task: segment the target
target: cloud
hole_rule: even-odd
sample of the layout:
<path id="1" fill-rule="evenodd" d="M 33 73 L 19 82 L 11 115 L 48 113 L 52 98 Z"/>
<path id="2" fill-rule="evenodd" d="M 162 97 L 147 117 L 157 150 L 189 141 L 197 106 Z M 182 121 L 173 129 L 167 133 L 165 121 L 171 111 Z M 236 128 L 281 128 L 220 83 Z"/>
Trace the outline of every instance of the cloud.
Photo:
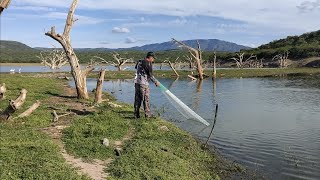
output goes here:
<path id="1" fill-rule="evenodd" d="M 267 0 L 269 1 L 261 0 L 252 1 L 244 0 L 227 0 L 216 2 L 212 2 L 212 0 L 202 0 L 195 4 L 193 0 L 158 1 L 142 0 L 131 1 L 107 0 L 80 0 L 77 9 L 88 10 L 110 10 L 121 11 L 127 14 L 133 13 L 147 15 L 160 15 L 182 17 L 187 17 L 200 15 L 201 16 L 217 17 L 225 19 L 235 20 L 260 25 L 274 26 L 275 24 L 281 28 L 298 28 L 302 30 L 319 28 L 319 24 L 312 19 L 320 16 L 320 12 L 313 11 L 313 13 L 308 16 L 301 16 L 299 10 L 313 10 L 319 6 L 319 0 L 310 1 L 296 0 Z M 29 6 L 41 6 L 54 7 L 69 8 L 71 1 L 59 0 L 48 0 L 44 1 L 34 0 L 16 0 L 14 5 Z M 144 26 L 149 24 L 140 24 Z M 296 27 L 298 23 L 300 27 Z M 292 21 L 294 18 L 294 24 Z"/>
<path id="2" fill-rule="evenodd" d="M 296 7 L 302 12 L 309 12 L 314 10 L 318 8 L 320 8 L 320 0 L 316 0 L 318 1 L 306 1 L 302 2 L 299 6 Z"/>
<path id="3" fill-rule="evenodd" d="M 141 42 L 145 42 L 149 41 L 144 39 L 140 39 L 129 37 L 128 36 L 125 40 L 126 45 L 127 44 L 131 44 Z"/>
<path id="4" fill-rule="evenodd" d="M 125 43 L 130 44 L 138 42 L 138 40 L 134 38 L 130 37 L 128 37 L 125 39 Z"/>
<path id="5" fill-rule="evenodd" d="M 131 31 L 127 28 L 114 27 L 112 30 L 112 33 L 128 33 Z"/>
<path id="6" fill-rule="evenodd" d="M 31 6 L 11 6 L 10 8 L 14 10 L 18 10 L 33 11 L 38 11 L 36 12 L 43 11 L 54 11 L 57 9 L 55 8 L 46 7 L 38 6 L 39 7 Z"/>

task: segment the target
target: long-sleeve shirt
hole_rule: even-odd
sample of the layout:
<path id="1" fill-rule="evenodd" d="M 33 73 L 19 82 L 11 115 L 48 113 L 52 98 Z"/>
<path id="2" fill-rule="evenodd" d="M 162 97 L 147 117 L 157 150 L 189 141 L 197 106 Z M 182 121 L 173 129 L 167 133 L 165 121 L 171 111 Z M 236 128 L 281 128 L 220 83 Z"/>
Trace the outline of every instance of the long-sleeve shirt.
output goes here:
<path id="1" fill-rule="evenodd" d="M 136 65 L 135 67 L 137 70 L 136 72 L 135 83 L 149 86 L 149 82 L 147 81 L 151 80 L 154 83 L 156 83 L 156 80 L 154 76 L 153 75 L 152 63 L 144 59 L 145 60 L 139 60 Z"/>

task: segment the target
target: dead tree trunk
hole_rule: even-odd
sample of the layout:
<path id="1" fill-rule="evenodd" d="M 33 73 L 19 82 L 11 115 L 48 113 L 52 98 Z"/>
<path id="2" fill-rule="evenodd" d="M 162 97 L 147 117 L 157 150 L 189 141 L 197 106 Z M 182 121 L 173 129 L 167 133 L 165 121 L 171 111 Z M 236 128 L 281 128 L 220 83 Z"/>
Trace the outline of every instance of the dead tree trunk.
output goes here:
<path id="1" fill-rule="evenodd" d="M 11 1 L 11 0 L 1 0 L 0 5 L 0 16 L 1 14 L 6 7 L 7 9 L 9 5 Z"/>
<path id="2" fill-rule="evenodd" d="M 177 39 L 172 38 L 173 41 L 183 48 L 186 48 L 196 61 L 196 65 L 199 76 L 199 79 L 202 80 L 204 76 L 202 67 L 201 62 L 202 64 L 202 54 L 201 56 L 202 52 L 201 51 L 199 41 L 198 44 L 198 49 L 195 49 L 191 47 L 180 41 L 175 40 Z"/>
<path id="3" fill-rule="evenodd" d="M 56 34 L 55 30 L 55 26 L 51 27 L 51 31 L 50 31 L 44 34 L 48 36 L 59 42 L 62 46 L 66 54 L 69 63 L 71 68 L 71 72 L 74 79 L 77 92 L 77 97 L 80 99 L 89 99 L 89 97 L 86 84 L 86 79 L 87 75 L 95 68 L 92 66 L 90 66 L 83 70 L 82 70 L 77 57 L 72 47 L 70 38 L 70 34 L 71 28 L 75 21 L 73 18 L 73 16 L 78 0 L 73 0 L 72 4 L 69 11 L 66 22 L 64 31 L 62 35 L 58 34 Z"/>
<path id="4" fill-rule="evenodd" d="M 104 79 L 105 74 L 105 70 L 100 70 L 99 75 L 99 77 L 97 83 L 96 89 L 95 98 L 94 102 L 97 104 L 103 103 L 102 102 L 102 90 Z"/>
<path id="5" fill-rule="evenodd" d="M 213 69 L 212 78 L 216 79 L 214 78 L 216 78 L 216 52 L 214 52 L 213 66 Z"/>
<path id="6" fill-rule="evenodd" d="M 9 100 L 9 104 L 5 111 L 0 115 L 0 121 L 4 120 L 8 120 L 11 116 L 16 110 L 20 109 L 20 107 L 24 104 L 26 97 L 27 91 L 26 89 L 22 89 L 20 92 L 20 94 L 17 98 L 16 100 Z"/>
<path id="7" fill-rule="evenodd" d="M 0 101 L 4 99 L 5 99 L 5 95 L 6 91 L 5 83 L 2 83 L 2 85 L 0 85 Z"/>

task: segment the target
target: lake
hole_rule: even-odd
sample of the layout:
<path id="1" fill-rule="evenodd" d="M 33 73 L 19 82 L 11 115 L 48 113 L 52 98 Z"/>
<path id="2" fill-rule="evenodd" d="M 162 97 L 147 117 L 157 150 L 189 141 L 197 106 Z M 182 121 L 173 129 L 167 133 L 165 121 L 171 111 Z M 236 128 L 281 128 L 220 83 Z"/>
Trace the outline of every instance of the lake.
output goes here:
<path id="1" fill-rule="evenodd" d="M 0 72 L 3 73 L 14 73 L 39 72 L 52 72 L 52 70 L 48 67 L 44 66 L 40 64 L 36 65 L 30 65 L 26 66 L 21 63 L 21 65 L 17 64 L 18 65 L 1 65 L 0 68 Z M 101 66 L 95 66 L 95 69 L 96 71 L 102 68 L 104 68 L 107 70 L 111 71 L 115 71 L 119 70 L 115 67 L 110 65 L 107 66 L 105 65 Z M 70 66 L 66 65 L 66 66 L 61 67 L 61 69 L 53 70 L 56 72 L 70 72 Z M 134 66 L 129 64 L 128 65 L 124 64 L 122 68 L 124 70 L 135 70 Z M 163 65 L 161 68 L 163 70 L 171 70 L 169 66 L 167 65 Z M 160 68 L 160 65 L 156 64 L 158 65 L 154 65 L 154 70 L 159 70 Z M 80 65 L 84 68 L 85 68 L 86 65 Z"/>
<path id="2" fill-rule="evenodd" d="M 226 157 L 247 166 L 253 170 L 263 174 L 269 179 L 320 179 L 320 77 L 279 77 L 277 78 L 251 78 L 229 79 L 217 79 L 214 84 L 209 78 L 201 83 L 187 79 L 176 80 L 170 79 L 159 79 L 168 89 L 192 109 L 211 124 L 208 128 L 196 120 L 186 120 L 169 102 L 157 87 L 151 84 L 151 102 L 153 110 L 169 121 L 186 130 L 202 140 L 206 140 L 211 130 L 214 114 L 215 104 L 219 104 L 217 121 L 210 144 L 215 146 L 218 151 Z M 104 91 L 110 92 L 115 95 L 118 100 L 129 103 L 133 103 L 134 95 L 134 87 L 133 80 L 104 81 Z M 92 90 L 96 85 L 96 79 L 88 79 L 88 89 Z M 73 82 L 69 84 L 74 87 Z"/>

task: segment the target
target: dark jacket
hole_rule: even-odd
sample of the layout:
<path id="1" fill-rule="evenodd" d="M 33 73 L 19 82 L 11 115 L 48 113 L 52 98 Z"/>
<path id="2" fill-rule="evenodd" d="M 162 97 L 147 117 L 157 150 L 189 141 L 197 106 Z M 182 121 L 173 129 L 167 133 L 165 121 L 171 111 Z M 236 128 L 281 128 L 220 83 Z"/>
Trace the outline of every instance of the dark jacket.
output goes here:
<path id="1" fill-rule="evenodd" d="M 152 63 L 144 59 L 145 60 L 139 60 L 136 65 L 135 68 L 136 68 L 136 72 L 135 83 L 145 85 L 149 85 L 148 81 L 150 80 L 154 83 L 156 83 L 156 80 L 154 76 L 153 75 Z"/>

